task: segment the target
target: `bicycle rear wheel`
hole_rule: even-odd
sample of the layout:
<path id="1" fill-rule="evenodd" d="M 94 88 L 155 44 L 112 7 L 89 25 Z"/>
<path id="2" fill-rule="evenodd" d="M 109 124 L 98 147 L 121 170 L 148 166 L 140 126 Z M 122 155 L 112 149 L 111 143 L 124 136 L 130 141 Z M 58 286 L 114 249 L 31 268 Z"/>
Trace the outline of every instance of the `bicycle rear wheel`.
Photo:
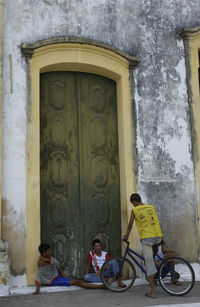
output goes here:
<path id="1" fill-rule="evenodd" d="M 120 258 L 113 258 L 106 261 L 103 265 L 101 269 L 100 276 L 101 274 L 101 279 L 104 285 L 109 289 L 115 292 L 123 292 L 127 290 L 132 286 L 134 282 L 136 277 L 136 273 L 135 269 L 133 265 L 130 261 L 126 259 L 123 262 L 123 258 L 118 257 Z M 112 268 L 113 262 L 115 262 L 115 267 L 117 266 L 117 272 L 114 276 L 114 273 L 110 271 L 111 266 Z"/>
<path id="2" fill-rule="evenodd" d="M 168 258 L 160 265 L 158 273 L 159 273 L 159 281 L 160 285 L 163 289 L 164 290 L 171 295 L 176 296 L 181 296 L 185 295 L 191 291 L 194 285 L 195 279 L 195 275 L 192 267 L 187 261 L 182 258 L 178 257 L 171 257 L 169 258 Z"/>

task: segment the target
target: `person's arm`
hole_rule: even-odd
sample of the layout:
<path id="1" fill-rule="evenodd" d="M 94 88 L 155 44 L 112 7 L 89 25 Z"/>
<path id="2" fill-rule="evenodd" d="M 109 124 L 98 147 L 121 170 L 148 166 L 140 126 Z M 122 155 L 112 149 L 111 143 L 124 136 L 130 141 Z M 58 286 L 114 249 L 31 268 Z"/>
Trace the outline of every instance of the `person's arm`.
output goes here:
<path id="1" fill-rule="evenodd" d="M 36 283 L 36 291 L 32 294 L 35 295 L 40 294 L 40 284 L 38 283 Z"/>
<path id="2" fill-rule="evenodd" d="M 109 261 L 110 257 L 108 253 L 106 253 L 105 256 L 105 261 L 104 264 L 108 259 Z M 97 277 L 101 277 L 100 276 L 101 269 L 99 267 L 98 270 L 96 274 Z M 108 268 L 108 263 L 105 267 L 104 265 L 104 269 L 107 270 Z"/>
<path id="3" fill-rule="evenodd" d="M 61 277 L 66 278 L 67 277 L 64 272 L 59 261 L 54 257 L 51 257 L 51 261 L 50 264 L 52 264 L 56 266 L 57 270 L 59 270 L 59 272 L 61 276 Z"/>
<path id="4" fill-rule="evenodd" d="M 128 240 L 128 238 L 132 229 L 133 224 L 135 216 L 134 217 L 134 213 L 132 209 L 131 215 L 127 229 L 127 231 L 123 238 L 124 240 Z"/>
<path id="5" fill-rule="evenodd" d="M 47 257 L 40 256 L 38 263 L 38 267 L 46 266 L 50 264 L 51 262 L 51 258 L 47 258 Z"/>
<path id="6" fill-rule="evenodd" d="M 97 277 L 100 277 L 100 274 L 101 270 L 99 268 L 96 274 Z"/>
<path id="7" fill-rule="evenodd" d="M 89 270 L 92 262 L 92 257 L 90 253 L 88 255 L 86 268 L 85 273 L 85 275 L 89 274 Z"/>
<path id="8" fill-rule="evenodd" d="M 61 277 L 66 278 L 67 277 L 64 272 L 61 266 L 59 266 L 59 269 L 58 267 Z"/>
<path id="9" fill-rule="evenodd" d="M 85 275 L 89 274 L 89 270 L 91 265 L 91 262 L 88 262 L 86 266 Z"/>
<path id="10" fill-rule="evenodd" d="M 170 250 L 164 245 L 160 248 L 162 249 L 162 253 L 167 256 L 167 258 L 171 257 L 175 257 L 176 256 L 176 252 L 172 250 Z"/>

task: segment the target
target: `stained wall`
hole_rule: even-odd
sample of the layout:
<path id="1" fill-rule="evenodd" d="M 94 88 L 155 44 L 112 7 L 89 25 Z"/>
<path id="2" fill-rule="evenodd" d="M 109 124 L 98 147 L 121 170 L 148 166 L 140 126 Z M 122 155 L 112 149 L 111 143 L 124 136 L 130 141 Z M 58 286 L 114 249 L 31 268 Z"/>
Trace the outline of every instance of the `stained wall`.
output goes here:
<path id="1" fill-rule="evenodd" d="M 178 253 L 192 261 L 197 261 L 199 244 L 197 218 L 197 209 L 192 151 L 191 124 L 186 79 L 185 57 L 183 42 L 179 35 L 179 31 L 185 26 L 190 27 L 197 25 L 200 19 L 199 1 L 195 0 L 188 1 L 184 0 L 158 0 L 154 1 L 146 0 L 94 0 L 6 0 L 4 4 L 4 40 L 3 63 L 3 124 L 2 215 L 2 236 L 10 242 L 10 252 L 12 275 L 24 274 L 25 268 L 26 222 L 26 129 L 27 125 L 26 104 L 26 64 L 20 49 L 21 43 L 34 43 L 40 40 L 58 37 L 72 36 L 88 38 L 107 43 L 131 55 L 141 57 L 141 62 L 134 71 L 131 81 L 132 93 L 132 103 L 133 129 L 136 129 L 136 138 L 138 185 L 139 190 L 144 202 L 155 204 L 162 225 L 164 236 L 170 247 L 176 247 Z"/>

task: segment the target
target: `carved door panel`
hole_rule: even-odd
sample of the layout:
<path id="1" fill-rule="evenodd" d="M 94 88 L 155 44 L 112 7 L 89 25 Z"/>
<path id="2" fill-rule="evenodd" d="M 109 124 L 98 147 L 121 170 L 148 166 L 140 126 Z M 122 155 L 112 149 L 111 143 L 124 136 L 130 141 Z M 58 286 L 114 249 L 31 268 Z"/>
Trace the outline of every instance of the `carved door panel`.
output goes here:
<path id="1" fill-rule="evenodd" d="M 40 117 L 40 126 L 41 148 L 40 152 L 41 168 L 41 241 L 50 243 L 55 255 L 69 275 L 79 277 L 84 275 L 86 256 L 91 246 L 91 240 L 96 236 L 103 239 L 104 247 L 110 250 L 114 256 L 121 253 L 120 234 L 121 225 L 118 154 L 117 133 L 117 123 L 116 92 L 115 83 L 108 79 L 91 74 L 67 72 L 53 72 L 41 74 Z"/>
<path id="2" fill-rule="evenodd" d="M 79 168 L 78 145 L 77 114 L 77 105 L 76 101 L 77 93 L 77 76 L 72 73 L 55 72 L 57 73 L 46 73 L 41 75 L 40 123 L 41 123 L 40 131 L 41 143 L 40 157 L 41 163 L 41 238 L 43 242 L 49 242 L 55 254 L 59 259 L 65 270 L 71 275 L 80 275 L 79 268 L 79 260 L 77 256 L 77 251 L 81 250 L 81 242 L 79 241 L 80 231 L 78 226 L 81 219 L 80 213 L 79 190 Z"/>
<path id="3" fill-rule="evenodd" d="M 80 74 L 79 81 L 79 121 L 81 128 L 79 132 L 80 136 L 80 157 L 81 207 L 84 208 L 84 218 L 85 222 L 84 235 L 83 239 L 85 240 L 84 246 L 87 251 L 91 245 L 91 239 L 96 236 L 103 240 L 104 248 L 108 250 L 113 256 L 120 255 L 121 251 L 121 224 L 120 201 L 119 178 L 118 144 L 117 123 L 116 85 L 114 81 L 95 75 L 90 75 Z"/>

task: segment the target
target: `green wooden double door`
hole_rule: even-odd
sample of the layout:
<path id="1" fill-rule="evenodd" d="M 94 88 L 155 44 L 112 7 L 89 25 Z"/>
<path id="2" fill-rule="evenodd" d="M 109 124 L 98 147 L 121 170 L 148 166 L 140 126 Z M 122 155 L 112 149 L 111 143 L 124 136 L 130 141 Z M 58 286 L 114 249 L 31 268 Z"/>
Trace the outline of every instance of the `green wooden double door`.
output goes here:
<path id="1" fill-rule="evenodd" d="M 40 170 L 41 186 L 40 190 L 41 198 L 41 241 L 50 244 L 55 255 L 69 275 L 78 277 L 83 276 L 87 257 L 93 238 L 99 238 L 103 240 L 103 247 L 111 252 L 112 256 L 121 254 L 121 223 L 119 177 L 117 121 L 116 86 L 114 81 L 100 76 L 90 74 L 73 72 L 52 72 L 41 74 L 40 101 L 40 159 L 41 163 Z"/>

